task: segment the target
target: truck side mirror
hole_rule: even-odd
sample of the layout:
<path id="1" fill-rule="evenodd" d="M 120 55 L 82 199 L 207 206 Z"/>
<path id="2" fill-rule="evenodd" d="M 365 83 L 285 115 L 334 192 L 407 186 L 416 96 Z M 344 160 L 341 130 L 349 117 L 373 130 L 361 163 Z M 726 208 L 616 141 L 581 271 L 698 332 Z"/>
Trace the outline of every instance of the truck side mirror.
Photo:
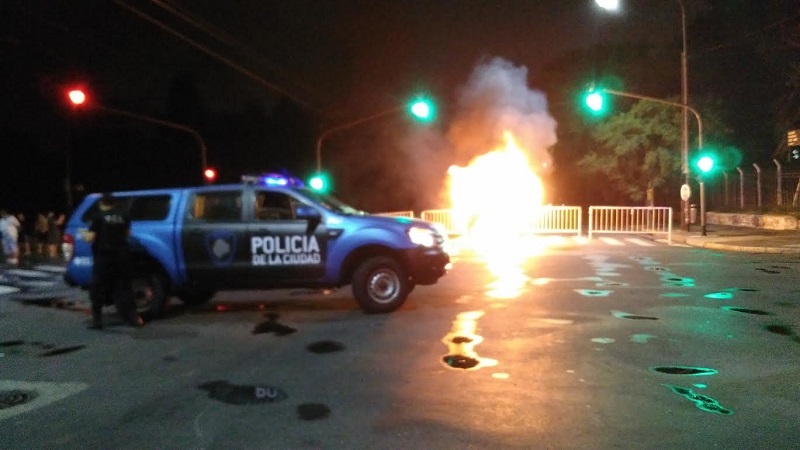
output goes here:
<path id="1" fill-rule="evenodd" d="M 296 208 L 295 215 L 297 219 L 312 220 L 316 219 L 317 220 L 321 220 L 321 216 L 318 210 L 312 207 L 303 205 L 304 206 L 297 206 Z"/>

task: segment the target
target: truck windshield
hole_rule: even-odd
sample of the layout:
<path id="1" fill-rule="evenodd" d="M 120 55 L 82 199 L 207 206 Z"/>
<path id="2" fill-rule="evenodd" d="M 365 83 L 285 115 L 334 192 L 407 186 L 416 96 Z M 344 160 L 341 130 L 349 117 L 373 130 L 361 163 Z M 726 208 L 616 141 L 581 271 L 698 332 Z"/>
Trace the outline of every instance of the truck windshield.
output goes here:
<path id="1" fill-rule="evenodd" d="M 299 188 L 298 190 L 304 195 L 314 201 L 321 206 L 330 211 L 342 214 L 351 215 L 364 215 L 368 213 L 352 207 L 332 196 L 324 194 L 314 190 L 306 188 Z"/>

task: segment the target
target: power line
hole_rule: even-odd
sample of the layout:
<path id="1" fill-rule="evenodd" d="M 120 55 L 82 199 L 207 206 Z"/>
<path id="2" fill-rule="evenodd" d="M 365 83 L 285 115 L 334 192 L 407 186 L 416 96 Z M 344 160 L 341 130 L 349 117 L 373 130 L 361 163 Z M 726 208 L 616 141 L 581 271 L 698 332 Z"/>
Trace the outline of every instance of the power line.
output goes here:
<path id="1" fill-rule="evenodd" d="M 172 28 L 142 11 L 128 4 L 121 0 L 113 0 L 116 4 L 145 20 L 170 33 L 187 43 L 222 62 L 265 87 L 288 98 L 309 109 L 316 111 L 309 103 L 281 87 L 262 78 L 256 74 L 227 57 L 199 43 L 182 33 Z"/>
<path id="2" fill-rule="evenodd" d="M 212 24 L 168 2 L 157 0 L 151 0 L 151 2 L 219 41 L 233 48 L 242 50 L 267 65 L 269 69 L 290 80 L 295 86 L 299 87 L 307 94 L 311 94 L 313 90 L 304 84 L 295 81 L 297 76 L 291 73 L 278 64 L 265 57 L 259 52 L 250 46 L 238 41 L 228 33 Z"/>

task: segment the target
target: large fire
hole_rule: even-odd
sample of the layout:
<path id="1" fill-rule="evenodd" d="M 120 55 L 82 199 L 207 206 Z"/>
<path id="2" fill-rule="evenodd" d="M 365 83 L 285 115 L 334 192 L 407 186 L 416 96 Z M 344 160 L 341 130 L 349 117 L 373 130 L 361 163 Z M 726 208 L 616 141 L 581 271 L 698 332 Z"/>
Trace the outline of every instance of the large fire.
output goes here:
<path id="1" fill-rule="evenodd" d="M 541 180 L 532 168 L 525 152 L 518 146 L 511 132 L 504 132 L 505 146 L 473 159 L 467 167 L 451 166 L 448 171 L 450 178 L 449 188 L 453 225 L 455 229 L 461 232 L 467 246 L 480 255 L 487 262 L 488 268 L 499 278 L 489 293 L 495 297 L 510 298 L 528 281 L 521 266 L 525 259 L 539 252 L 538 244 L 527 233 L 543 200 L 544 194 Z"/>

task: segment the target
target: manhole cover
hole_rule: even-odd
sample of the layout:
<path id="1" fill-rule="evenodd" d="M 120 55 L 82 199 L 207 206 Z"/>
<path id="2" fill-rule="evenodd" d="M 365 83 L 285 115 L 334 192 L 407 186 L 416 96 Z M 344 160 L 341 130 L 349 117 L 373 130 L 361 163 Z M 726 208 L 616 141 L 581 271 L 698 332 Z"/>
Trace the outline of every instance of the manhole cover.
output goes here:
<path id="1" fill-rule="evenodd" d="M 10 391 L 0 391 L 0 409 L 4 409 L 9 408 L 23 404 L 35 399 L 37 395 L 35 391 L 12 390 Z"/>

